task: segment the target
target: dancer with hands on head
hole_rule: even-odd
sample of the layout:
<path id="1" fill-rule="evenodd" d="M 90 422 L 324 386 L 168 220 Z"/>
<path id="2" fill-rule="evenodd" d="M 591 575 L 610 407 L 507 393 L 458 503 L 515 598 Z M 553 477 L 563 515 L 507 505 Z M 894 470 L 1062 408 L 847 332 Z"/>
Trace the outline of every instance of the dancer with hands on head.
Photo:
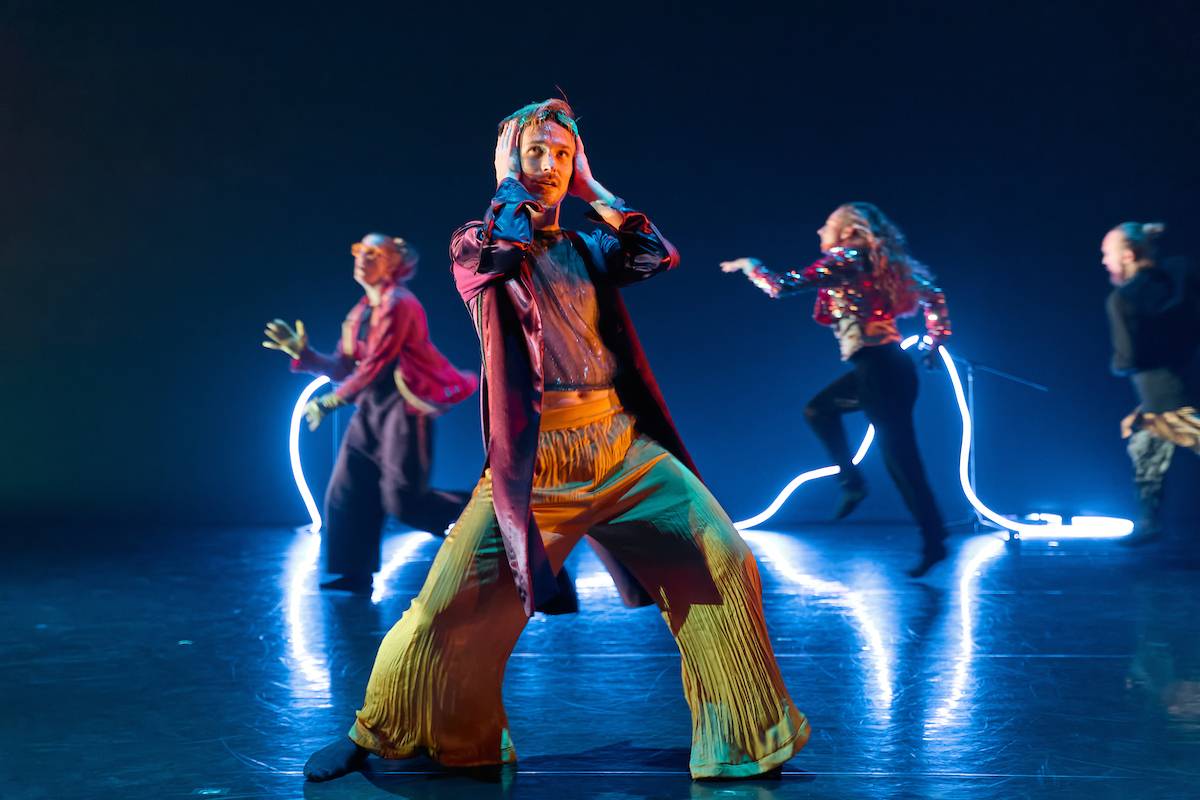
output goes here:
<path id="1" fill-rule="evenodd" d="M 664 404 L 620 295 L 620 289 L 678 266 L 678 253 L 651 222 L 595 180 L 570 107 L 559 99 L 523 106 L 501 122 L 495 155 L 497 187 L 481 221 L 469 222 L 453 234 L 450 249 L 454 279 L 481 338 L 484 369 L 481 396 L 488 459 L 474 495 L 437 556 L 423 589 L 381 644 L 362 707 L 348 734 L 312 756 L 304 771 L 310 780 L 327 780 L 357 769 L 369 752 L 396 759 L 424 752 L 446 766 L 509 764 L 516 759 L 501 696 L 505 664 L 530 615 L 556 602 L 562 590 L 555 576 L 578 541 L 589 537 L 628 605 L 656 603 L 681 652 L 684 691 L 692 716 L 691 775 L 696 778 L 747 778 L 776 769 L 804 745 L 811 730 L 787 694 L 767 635 L 756 562 L 729 519 L 697 476 Z M 559 226 L 560 206 L 568 194 L 587 202 L 598 232 L 566 231 Z"/>

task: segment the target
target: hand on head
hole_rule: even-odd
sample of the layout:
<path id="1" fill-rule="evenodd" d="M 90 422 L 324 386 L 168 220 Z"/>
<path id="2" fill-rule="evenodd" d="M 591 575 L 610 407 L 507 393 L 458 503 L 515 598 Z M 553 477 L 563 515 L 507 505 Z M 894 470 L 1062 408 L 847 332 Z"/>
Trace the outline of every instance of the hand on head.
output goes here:
<path id="1" fill-rule="evenodd" d="M 521 173 L 520 146 L 520 129 L 515 119 L 504 124 L 498 135 L 494 161 L 497 185 L 501 184 L 507 177 L 519 181 Z"/>
<path id="2" fill-rule="evenodd" d="M 573 164 L 573 170 L 569 186 L 568 193 L 574 196 L 579 197 L 587 202 L 591 202 L 596 199 L 597 193 L 594 187 L 596 183 L 585 150 L 581 137 L 577 134 L 575 138 L 575 154 Z"/>
<path id="3" fill-rule="evenodd" d="M 557 224 L 557 211 L 566 195 L 575 196 L 592 205 L 606 223 L 618 228 L 624 219 L 617 197 L 596 180 L 572 111 L 564 101 L 550 100 L 520 108 L 499 129 L 494 162 L 497 185 L 508 179 L 518 180 L 541 207 L 538 225 Z"/>

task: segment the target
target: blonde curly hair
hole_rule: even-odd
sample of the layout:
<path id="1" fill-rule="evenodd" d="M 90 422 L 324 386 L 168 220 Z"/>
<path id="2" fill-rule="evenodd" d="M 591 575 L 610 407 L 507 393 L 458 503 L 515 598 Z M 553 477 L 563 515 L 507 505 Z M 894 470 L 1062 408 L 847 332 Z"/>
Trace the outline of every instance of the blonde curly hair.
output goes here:
<path id="1" fill-rule="evenodd" d="M 872 268 L 872 275 L 876 285 L 889 299 L 896 315 L 905 316 L 913 314 L 918 306 L 918 297 L 911 278 L 915 273 L 932 279 L 929 269 L 908 254 L 906 238 L 901 230 L 874 204 L 858 201 L 843 204 L 836 209 L 833 216 L 839 220 L 839 227 L 854 229 L 856 238 L 865 245 Z"/>

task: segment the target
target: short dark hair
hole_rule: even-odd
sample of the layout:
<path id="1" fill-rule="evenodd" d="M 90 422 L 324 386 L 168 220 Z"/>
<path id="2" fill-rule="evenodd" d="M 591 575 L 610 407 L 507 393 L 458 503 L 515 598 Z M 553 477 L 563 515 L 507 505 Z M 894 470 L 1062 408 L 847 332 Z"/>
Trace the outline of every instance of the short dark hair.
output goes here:
<path id="1" fill-rule="evenodd" d="M 1113 230 L 1120 232 L 1123 236 L 1127 246 L 1133 254 L 1138 264 L 1142 266 L 1153 263 L 1157 254 L 1157 240 L 1165 231 L 1165 224 L 1158 222 L 1145 223 L 1131 222 L 1125 222 L 1116 226 Z"/>

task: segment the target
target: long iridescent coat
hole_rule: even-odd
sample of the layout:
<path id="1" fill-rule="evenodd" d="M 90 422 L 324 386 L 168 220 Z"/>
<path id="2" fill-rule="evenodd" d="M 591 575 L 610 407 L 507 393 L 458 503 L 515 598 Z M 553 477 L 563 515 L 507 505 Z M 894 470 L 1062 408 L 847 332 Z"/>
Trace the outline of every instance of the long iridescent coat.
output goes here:
<path id="1" fill-rule="evenodd" d="M 507 178 L 498 188 L 483 221 L 468 222 L 453 234 L 450 247 L 453 277 L 480 334 L 484 376 L 480 394 L 488 466 L 492 473 L 494 508 L 517 589 L 528 615 L 554 597 L 558 587 L 530 506 L 544 388 L 543 349 L 540 311 L 532 277 L 532 212 L 543 209 L 518 181 Z M 638 431 L 654 439 L 695 473 L 694 466 L 675 429 L 618 289 L 673 268 L 679 264 L 679 254 L 642 213 L 625 208 L 619 200 L 616 207 L 625 214 L 620 228 L 587 233 L 567 232 L 588 268 L 600 309 L 601 338 L 623 367 L 615 386 L 622 405 L 634 417 Z M 598 543 L 592 543 L 628 605 L 643 605 L 652 602 L 626 569 Z"/>
<path id="2" fill-rule="evenodd" d="M 902 340 L 896 322 L 898 314 L 889 296 L 878 287 L 873 277 L 873 268 L 866 252 L 852 248 L 835 247 L 804 269 L 775 272 L 758 263 L 746 273 L 753 283 L 773 298 L 786 297 L 816 288 L 817 294 L 813 315 L 816 323 L 833 328 L 839 344 L 843 360 L 847 360 L 863 347 L 894 343 Z M 912 288 L 921 307 L 928 335 L 937 343 L 951 335 L 951 325 L 944 293 L 927 276 L 913 273 Z"/>

